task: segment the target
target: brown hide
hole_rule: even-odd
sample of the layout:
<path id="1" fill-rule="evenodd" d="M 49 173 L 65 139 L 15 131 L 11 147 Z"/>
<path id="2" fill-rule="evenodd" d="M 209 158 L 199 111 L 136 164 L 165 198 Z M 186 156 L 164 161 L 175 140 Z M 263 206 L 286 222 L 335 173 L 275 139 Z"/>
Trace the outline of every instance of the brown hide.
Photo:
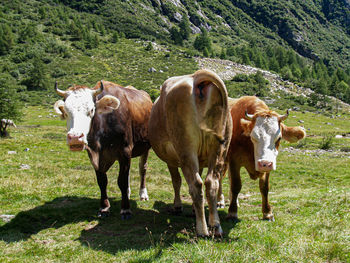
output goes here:
<path id="1" fill-rule="evenodd" d="M 118 108 L 107 114 L 99 114 L 97 110 L 92 119 L 90 130 L 87 136 L 88 146 L 86 147 L 91 162 L 94 167 L 101 192 L 100 207 L 100 213 L 104 214 L 109 212 L 110 205 L 107 194 L 107 177 L 106 173 L 116 160 L 119 162 L 119 168 L 118 185 L 122 193 L 121 210 L 122 218 L 126 219 L 130 217 L 130 208 L 128 192 L 129 184 L 129 174 L 131 158 L 140 156 L 139 165 L 141 180 L 140 189 L 140 196 L 141 200 L 148 199 L 145 183 L 146 162 L 150 145 L 148 137 L 148 125 L 151 109 L 153 105 L 149 95 L 145 92 L 134 88 L 130 86 L 126 87 L 107 81 L 103 81 L 104 91 L 97 96 L 98 101 L 107 94 L 119 98 L 120 104 Z M 101 84 L 99 81 L 94 89 L 100 88 Z M 143 197 L 141 193 L 146 193 Z"/>
<path id="2" fill-rule="evenodd" d="M 269 110 L 266 104 L 261 100 L 253 96 L 245 96 L 232 103 L 231 106 L 230 111 L 232 119 L 232 136 L 228 154 L 227 158 L 231 161 L 237 163 L 237 165 L 246 167 L 251 177 L 256 179 L 259 173 L 255 171 L 254 156 L 254 152 L 253 143 L 251 142 L 250 137 L 244 134 L 244 130 L 241 124 L 241 119 L 244 119 L 246 110 L 247 110 L 248 114 L 254 114 L 258 111 Z M 252 121 L 247 124 L 251 125 L 250 130 L 252 129 L 254 124 Z"/>
<path id="3" fill-rule="evenodd" d="M 227 156 L 227 161 L 229 165 L 230 183 L 230 193 L 231 197 L 228 218 L 237 219 L 237 198 L 241 188 L 240 168 L 244 166 L 253 180 L 259 178 L 259 185 L 262 196 L 262 204 L 263 218 L 269 220 L 274 220 L 271 208 L 268 202 L 269 176 L 269 172 L 263 173 L 255 170 L 254 147 L 250 137 L 250 133 L 254 127 L 256 118 L 258 117 L 279 116 L 276 112 L 271 111 L 263 101 L 253 96 L 247 96 L 234 100 L 232 98 L 230 105 L 230 110 L 232 118 L 232 136 Z M 293 142 L 297 141 L 305 137 L 305 131 L 299 127 L 288 127 L 280 122 L 280 125 L 283 139 Z M 220 206 L 223 201 L 222 190 L 220 181 L 220 187 L 218 195 L 221 200 L 219 204 Z M 246 110 L 249 115 L 254 115 L 251 121 L 245 120 Z M 279 140 L 276 145 L 278 150 Z"/>

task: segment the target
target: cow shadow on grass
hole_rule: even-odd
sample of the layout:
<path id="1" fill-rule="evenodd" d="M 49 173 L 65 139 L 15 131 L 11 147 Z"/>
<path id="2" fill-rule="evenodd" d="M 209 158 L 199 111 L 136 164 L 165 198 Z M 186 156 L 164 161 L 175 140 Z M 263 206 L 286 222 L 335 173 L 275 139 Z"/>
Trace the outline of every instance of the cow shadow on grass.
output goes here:
<path id="1" fill-rule="evenodd" d="M 42 205 L 29 210 L 20 212 L 9 222 L 0 227 L 0 240 L 10 243 L 29 239 L 34 235 L 43 230 L 50 229 L 58 229 L 67 225 L 77 223 L 84 222 L 84 228 L 81 232 L 80 236 L 77 240 L 84 246 L 97 250 L 101 250 L 112 254 L 131 249 L 142 250 L 154 248 L 158 251 L 175 243 L 192 242 L 196 240 L 195 229 L 195 217 L 193 216 L 191 204 L 184 204 L 184 212 L 179 215 L 175 215 L 169 212 L 172 205 L 159 201 L 155 201 L 152 208 L 142 208 L 138 206 L 136 201 L 131 200 L 131 208 L 134 216 L 129 220 L 122 220 L 119 214 L 121 202 L 111 199 L 111 203 L 112 211 L 109 217 L 101 218 L 97 217 L 97 211 L 99 200 L 90 198 L 71 196 L 64 196 L 52 200 Z M 225 221 L 226 212 L 220 209 L 219 214 L 222 221 L 222 226 L 226 235 L 235 225 Z M 223 239 L 224 242 L 228 240 L 227 234 Z M 158 257 L 156 252 L 152 257 Z"/>

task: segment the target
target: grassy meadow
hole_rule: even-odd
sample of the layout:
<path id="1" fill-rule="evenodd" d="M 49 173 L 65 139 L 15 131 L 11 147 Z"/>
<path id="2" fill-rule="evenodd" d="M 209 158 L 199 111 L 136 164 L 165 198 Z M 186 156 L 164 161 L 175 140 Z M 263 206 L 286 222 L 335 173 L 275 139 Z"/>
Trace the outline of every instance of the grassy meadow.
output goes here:
<path id="1" fill-rule="evenodd" d="M 111 202 L 111 216 L 102 219 L 97 217 L 100 193 L 93 170 L 86 152 L 74 153 L 69 151 L 65 139 L 66 130 L 65 123 L 54 116 L 52 108 L 35 106 L 25 108 L 25 116 L 16 129 L 9 128 L 11 138 L 0 139 L 0 217 L 0 262 L 188 262 L 350 262 L 350 139 L 343 138 L 330 140 L 330 151 L 319 150 L 328 134 L 350 133 L 350 115 L 343 115 L 333 119 L 319 114 L 292 112 L 286 124 L 297 126 L 302 119 L 309 135 L 304 142 L 293 144 L 284 142 L 278 160 L 277 170 L 271 174 L 270 199 L 276 222 L 262 221 L 261 198 L 257 181 L 250 180 L 245 171 L 242 176 L 243 186 L 240 197 L 239 222 L 234 223 L 225 220 L 228 204 L 228 179 L 224 179 L 224 192 L 226 199 L 226 208 L 218 209 L 225 234 L 221 239 L 196 237 L 188 188 L 184 179 L 181 192 L 184 203 L 184 214 L 176 216 L 169 213 L 173 200 L 172 184 L 166 165 L 151 152 L 148 165 L 147 184 L 150 200 L 142 203 L 138 197 L 139 179 L 137 166 L 138 160 L 133 159 L 131 171 L 131 201 L 133 216 L 131 220 L 122 221 L 119 214 L 121 196 L 117 183 L 118 163 L 110 169 L 108 191 Z M 13 220 L 6 222 L 2 215 L 14 215 Z"/>

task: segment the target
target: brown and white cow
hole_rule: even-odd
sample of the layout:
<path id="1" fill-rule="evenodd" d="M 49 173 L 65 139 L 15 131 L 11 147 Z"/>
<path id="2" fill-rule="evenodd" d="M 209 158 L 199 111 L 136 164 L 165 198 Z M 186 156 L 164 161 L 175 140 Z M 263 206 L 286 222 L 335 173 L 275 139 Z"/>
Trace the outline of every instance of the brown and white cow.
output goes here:
<path id="1" fill-rule="evenodd" d="M 242 186 L 241 182 L 240 171 L 241 167 L 245 167 L 251 178 L 255 180 L 259 177 L 259 185 L 262 198 L 262 205 L 263 219 L 274 221 L 274 217 L 268 201 L 269 181 L 269 175 L 271 171 L 276 169 L 276 160 L 281 139 L 284 139 L 291 142 L 295 142 L 304 138 L 306 134 L 303 128 L 299 127 L 288 127 L 282 123 L 288 116 L 288 112 L 284 115 L 280 115 L 275 112 L 270 110 L 264 102 L 256 97 L 252 96 L 246 96 L 230 102 L 230 109 L 233 123 L 232 136 L 228 153 L 227 158 L 229 168 L 230 186 L 230 202 L 228 218 L 233 220 L 237 219 L 237 198 Z M 219 206 L 224 204 L 222 192 L 221 181 L 218 196 L 219 202 Z"/>
<path id="2" fill-rule="evenodd" d="M 215 73 L 207 70 L 200 70 L 191 75 L 173 77 L 166 80 L 162 86 L 160 96 L 154 104 L 151 114 L 149 125 L 149 138 L 153 149 L 160 158 L 167 163 L 170 172 L 175 193 L 174 208 L 178 210 L 182 209 L 180 194 L 181 179 L 178 169 L 180 167 L 189 186 L 189 191 L 192 198 L 196 217 L 196 230 L 198 235 L 205 236 L 209 235 L 204 210 L 204 201 L 201 174 L 203 167 L 208 167 L 208 173 L 205 180 L 206 192 L 209 208 L 209 225 L 213 228 L 215 235 L 221 235 L 222 231 L 217 210 L 217 192 L 219 185 L 219 178 L 223 167 L 231 136 L 232 125 L 227 102 L 227 91 L 223 82 Z"/>
<path id="3" fill-rule="evenodd" d="M 105 215 L 109 213 L 110 205 L 106 190 L 108 181 L 106 173 L 116 160 L 118 160 L 120 167 L 118 179 L 118 185 L 122 193 L 121 212 L 122 219 L 128 219 L 131 215 L 129 200 L 130 194 L 129 177 L 129 173 L 131 158 L 140 156 L 139 166 L 141 179 L 140 190 L 140 196 L 141 200 L 148 200 L 147 191 L 145 185 L 145 177 L 148 153 L 150 148 L 150 144 L 148 138 L 148 123 L 152 106 L 152 102 L 149 95 L 145 92 L 134 88 L 130 86 L 125 87 L 106 81 L 101 81 L 92 89 L 85 86 L 74 86 L 65 91 L 59 90 L 56 82 L 55 91 L 65 99 L 55 102 L 55 110 L 63 119 L 67 119 L 67 143 L 71 151 L 78 151 L 87 150 L 90 160 L 95 170 L 97 181 L 101 191 L 100 210 L 99 215 Z"/>

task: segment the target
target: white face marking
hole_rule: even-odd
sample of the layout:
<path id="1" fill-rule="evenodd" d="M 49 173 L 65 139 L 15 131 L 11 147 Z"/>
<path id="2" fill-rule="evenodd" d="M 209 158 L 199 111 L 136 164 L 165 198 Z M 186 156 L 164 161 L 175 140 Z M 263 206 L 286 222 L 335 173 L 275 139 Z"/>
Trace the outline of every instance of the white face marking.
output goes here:
<path id="1" fill-rule="evenodd" d="M 277 117 L 273 116 L 274 117 L 257 117 L 255 125 L 251 133 L 251 139 L 254 145 L 255 169 L 258 171 L 263 171 L 261 167 L 261 163 L 267 164 L 271 164 L 270 170 L 276 170 L 276 159 L 278 154 L 278 150 L 276 147 L 276 143 L 281 137 L 281 133 L 279 123 Z M 260 166 L 258 165 L 260 161 Z"/>
<path id="2" fill-rule="evenodd" d="M 95 104 L 93 99 L 92 90 L 88 89 L 80 89 L 73 91 L 69 91 L 69 95 L 66 97 L 64 106 L 67 114 L 67 125 L 68 135 L 81 137 L 78 139 L 85 144 L 87 144 L 87 135 L 89 131 L 91 123 L 92 118 L 95 113 Z"/>

